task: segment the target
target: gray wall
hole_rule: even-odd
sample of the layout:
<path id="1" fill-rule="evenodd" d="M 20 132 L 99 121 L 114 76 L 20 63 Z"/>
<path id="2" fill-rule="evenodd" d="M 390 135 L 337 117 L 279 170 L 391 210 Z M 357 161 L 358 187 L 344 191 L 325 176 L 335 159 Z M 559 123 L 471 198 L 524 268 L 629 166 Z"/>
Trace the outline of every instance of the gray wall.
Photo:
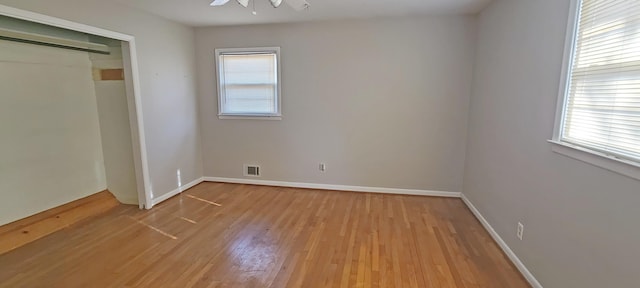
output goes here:
<path id="1" fill-rule="evenodd" d="M 638 268 L 640 233 L 638 222 L 640 218 L 640 182 L 591 165 L 554 153 L 546 140 L 552 137 L 569 5 L 569 0 L 515 1 L 499 0 L 493 2 L 479 17 L 477 54 L 470 115 L 469 136 L 464 186 L 464 192 L 542 284 L 545 288 L 590 287 L 639 287 L 640 275 Z M 525 223 L 524 241 L 520 241 L 515 237 L 517 221 Z"/>
<path id="2" fill-rule="evenodd" d="M 196 46 L 198 65 L 198 82 L 204 155 L 205 176 L 242 178 L 242 164 L 261 164 L 263 180 L 435 190 L 460 192 L 462 187 L 468 106 L 472 73 L 475 34 L 473 17 L 453 16 L 350 21 L 209 28 L 196 28 Z M 214 48 L 255 47 L 280 45 L 283 80 L 282 121 L 247 120 L 218 120 L 217 115 L 217 95 L 214 61 Z M 317 167 L 320 162 L 327 163 L 327 172 L 321 173 Z"/>
<path id="3" fill-rule="evenodd" d="M 111 54 L 105 55 L 92 53 L 88 54 L 94 71 L 94 86 L 102 143 L 102 150 L 108 191 L 112 193 L 121 203 L 130 204 L 139 204 L 137 187 L 138 189 L 134 160 L 133 142 L 131 133 L 129 111 L 125 82 L 121 80 L 114 80 L 102 81 L 95 73 L 101 69 L 123 69 L 123 60 L 122 49 L 117 40 L 117 47 L 110 47 Z"/>
<path id="4" fill-rule="evenodd" d="M 0 4 L 11 6 L 135 36 L 136 40 L 140 72 L 143 111 L 150 173 L 153 191 L 156 197 L 177 188 L 176 170 L 181 169 L 182 183 L 187 183 L 202 176 L 202 162 L 195 92 L 195 84 L 194 33 L 193 29 L 123 5 L 113 1 L 79 0 L 44 1 L 34 0 L 0 0 Z"/>

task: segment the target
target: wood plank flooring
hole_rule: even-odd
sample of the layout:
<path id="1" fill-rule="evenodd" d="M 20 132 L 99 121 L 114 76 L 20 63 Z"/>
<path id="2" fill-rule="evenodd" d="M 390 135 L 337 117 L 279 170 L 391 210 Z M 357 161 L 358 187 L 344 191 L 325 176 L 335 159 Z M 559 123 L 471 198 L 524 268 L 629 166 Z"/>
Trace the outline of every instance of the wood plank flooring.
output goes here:
<path id="1" fill-rule="evenodd" d="M 142 211 L 130 206 L 119 206 L 99 217 L 77 224 L 0 256 L 0 287 L 306 287 L 529 287 L 523 278 L 508 260 L 460 199 L 326 191 L 219 183 L 203 183 L 163 203 L 150 211 Z"/>
<path id="2" fill-rule="evenodd" d="M 107 190 L 101 192 L 34 215 L 2 226 L 0 226 L 0 255 L 34 241 L 79 222 L 105 212 L 120 205 L 116 198 Z"/>

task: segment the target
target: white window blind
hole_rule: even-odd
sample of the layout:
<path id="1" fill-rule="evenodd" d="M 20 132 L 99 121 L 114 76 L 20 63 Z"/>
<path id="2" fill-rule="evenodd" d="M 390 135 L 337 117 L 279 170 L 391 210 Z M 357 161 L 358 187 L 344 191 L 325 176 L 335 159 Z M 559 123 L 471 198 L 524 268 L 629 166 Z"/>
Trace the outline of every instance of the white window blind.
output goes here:
<path id="1" fill-rule="evenodd" d="M 561 136 L 562 141 L 630 160 L 640 161 L 640 0 L 582 0 L 580 8 L 566 98 Z"/>
<path id="2" fill-rule="evenodd" d="M 220 110 L 220 115 L 261 116 L 279 116 L 278 93 L 278 58 L 277 51 L 266 51 L 262 52 L 256 51 L 218 51 L 219 98 Z"/>

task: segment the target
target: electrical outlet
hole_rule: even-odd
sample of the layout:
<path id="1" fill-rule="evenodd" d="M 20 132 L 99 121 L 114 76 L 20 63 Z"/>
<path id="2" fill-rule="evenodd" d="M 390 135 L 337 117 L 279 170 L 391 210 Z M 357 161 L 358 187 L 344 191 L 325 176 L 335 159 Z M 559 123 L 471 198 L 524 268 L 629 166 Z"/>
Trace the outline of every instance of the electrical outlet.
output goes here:
<path id="1" fill-rule="evenodd" d="M 326 170 L 326 164 L 324 163 L 320 163 L 319 165 L 319 169 L 321 172 L 325 172 Z"/>
<path id="2" fill-rule="evenodd" d="M 516 235 L 519 240 L 521 240 L 523 239 L 524 225 L 520 222 L 518 222 L 517 233 L 517 235 Z"/>

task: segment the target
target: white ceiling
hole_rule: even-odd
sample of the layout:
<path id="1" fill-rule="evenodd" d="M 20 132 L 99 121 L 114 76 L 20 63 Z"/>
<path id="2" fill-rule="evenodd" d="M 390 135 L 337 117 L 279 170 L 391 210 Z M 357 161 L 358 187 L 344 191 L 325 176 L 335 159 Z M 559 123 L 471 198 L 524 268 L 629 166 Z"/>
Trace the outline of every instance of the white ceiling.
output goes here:
<path id="1" fill-rule="evenodd" d="M 340 19 L 381 17 L 388 16 L 419 15 L 427 14 L 431 15 L 472 14 L 477 13 L 492 0 L 306 0 L 312 5 L 308 11 L 297 12 L 285 4 L 276 9 L 272 8 L 268 0 L 255 0 L 257 15 L 252 15 L 251 2 L 249 8 L 242 7 L 234 0 L 221 7 L 212 7 L 208 4 L 213 0 L 117 0 L 124 4 L 138 8 L 159 16 L 192 26 L 206 26 L 229 25 L 273 23 L 295 22 Z"/>

